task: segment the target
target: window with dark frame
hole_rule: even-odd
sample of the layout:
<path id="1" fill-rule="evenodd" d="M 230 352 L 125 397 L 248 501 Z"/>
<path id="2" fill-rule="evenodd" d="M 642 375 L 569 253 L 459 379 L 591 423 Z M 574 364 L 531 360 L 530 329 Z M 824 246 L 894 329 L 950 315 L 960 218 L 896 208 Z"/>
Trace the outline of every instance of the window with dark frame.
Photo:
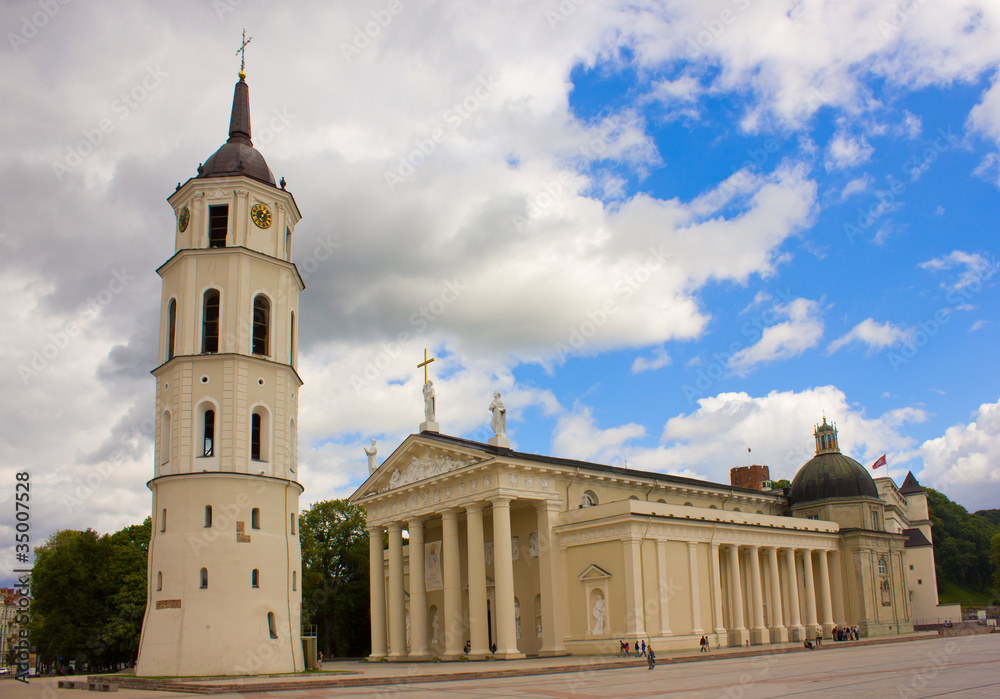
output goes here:
<path id="1" fill-rule="evenodd" d="M 270 302 L 266 296 L 261 294 L 254 297 L 253 310 L 252 353 L 267 356 L 268 352 Z"/>
<path id="2" fill-rule="evenodd" d="M 251 417 L 251 459 L 257 461 L 261 460 L 261 424 L 262 422 L 260 413 L 254 412 Z"/>
<path id="3" fill-rule="evenodd" d="M 203 456 L 210 457 L 214 455 L 214 440 L 215 412 L 211 409 L 207 409 L 204 415 L 204 443 Z"/>
<path id="4" fill-rule="evenodd" d="M 220 292 L 216 289 L 208 289 L 204 295 L 203 308 L 202 353 L 217 353 L 219 349 L 220 313 Z"/>
<path id="5" fill-rule="evenodd" d="M 214 248 L 221 248 L 226 246 L 228 227 L 228 205 L 209 206 L 209 247 Z"/>
<path id="6" fill-rule="evenodd" d="M 175 348 L 176 311 L 176 299 L 171 299 L 168 306 L 168 333 L 167 344 L 167 361 L 171 360 L 174 356 Z"/>

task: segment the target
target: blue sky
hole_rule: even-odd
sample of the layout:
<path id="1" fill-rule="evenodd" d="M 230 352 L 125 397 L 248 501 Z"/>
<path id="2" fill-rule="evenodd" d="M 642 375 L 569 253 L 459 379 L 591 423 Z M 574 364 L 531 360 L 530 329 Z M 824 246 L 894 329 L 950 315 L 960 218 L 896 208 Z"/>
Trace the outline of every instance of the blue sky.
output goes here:
<path id="1" fill-rule="evenodd" d="M 304 504 L 350 494 L 368 475 L 363 447 L 376 438 L 382 459 L 423 420 L 418 362 L 429 347 L 443 432 L 486 441 L 492 391 L 504 393 L 514 448 L 725 482 L 734 465 L 767 463 L 774 477 L 790 477 L 813 454 L 812 427 L 824 417 L 838 423 L 842 450 L 868 465 L 884 452 L 897 483 L 907 470 L 972 509 L 997 506 L 1000 489 L 1000 383 L 997 371 L 997 215 L 1000 209 L 1000 11 L 995 3 L 790 2 L 782 0 L 656 1 L 283 3 L 182 1 L 59 5 L 43 17 L 36 2 L 6 2 L 0 11 L 5 37 L 0 82 L 10 106 L 0 116 L 4 224 L 0 244 L 1 328 L 0 482 L 32 472 L 34 527 L 39 540 L 58 528 L 117 529 L 148 514 L 154 384 L 160 293 L 156 268 L 172 254 L 174 214 L 164 199 L 225 141 L 241 29 L 254 36 L 246 54 L 255 144 L 303 210 L 292 254 L 308 286 L 301 301 L 300 473 Z M 10 490 L 0 492 L 0 536 L 12 541 Z"/>

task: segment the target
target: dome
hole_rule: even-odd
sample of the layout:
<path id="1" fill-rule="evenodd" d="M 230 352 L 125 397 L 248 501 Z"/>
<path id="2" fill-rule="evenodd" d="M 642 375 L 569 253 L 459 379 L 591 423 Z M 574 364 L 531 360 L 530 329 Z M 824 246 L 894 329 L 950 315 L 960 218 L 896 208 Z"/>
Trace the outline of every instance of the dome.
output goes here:
<path id="1" fill-rule="evenodd" d="M 865 497 L 878 498 L 878 491 L 873 479 L 865 467 L 855 460 L 838 452 L 818 454 L 801 468 L 792 480 L 788 497 L 791 505 L 833 498 L 839 499 Z"/>
<path id="2" fill-rule="evenodd" d="M 240 79 L 235 88 L 229 133 L 229 140 L 219 149 L 199 168 L 197 178 L 238 175 L 244 175 L 275 186 L 275 179 L 261 153 L 254 148 L 251 139 L 249 100 L 248 86 L 241 75 Z"/>

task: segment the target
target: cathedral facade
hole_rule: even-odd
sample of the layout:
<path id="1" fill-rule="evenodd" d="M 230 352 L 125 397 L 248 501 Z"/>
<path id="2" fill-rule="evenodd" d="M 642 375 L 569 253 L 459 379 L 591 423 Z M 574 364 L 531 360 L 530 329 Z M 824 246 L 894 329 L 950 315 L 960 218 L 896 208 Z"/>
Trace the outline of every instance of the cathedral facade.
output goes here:
<path id="1" fill-rule="evenodd" d="M 693 649 L 703 635 L 715 646 L 762 645 L 830 636 L 833 627 L 858 626 L 863 637 L 913 632 L 914 614 L 906 549 L 913 531 L 903 532 L 888 506 L 865 467 L 839 452 L 836 429 L 824 421 L 815 431 L 817 456 L 801 468 L 788 491 L 762 491 L 680 477 L 518 452 L 509 449 L 501 435 L 485 444 L 424 430 L 407 438 L 353 495 L 352 501 L 365 508 L 370 539 L 372 658 L 395 660 L 505 658 L 618 652 L 620 641 L 646 641 L 658 650 Z"/>

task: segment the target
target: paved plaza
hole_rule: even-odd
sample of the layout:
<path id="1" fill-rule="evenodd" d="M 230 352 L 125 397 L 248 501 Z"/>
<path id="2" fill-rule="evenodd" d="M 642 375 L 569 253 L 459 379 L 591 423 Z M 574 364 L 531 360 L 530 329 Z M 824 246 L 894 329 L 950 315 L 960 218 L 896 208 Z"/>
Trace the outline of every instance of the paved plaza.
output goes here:
<path id="1" fill-rule="evenodd" d="M 515 697 L 546 699 L 603 699 L 639 697 L 713 697 L 727 699 L 748 699 L 778 697 L 1000 697 L 1000 634 L 951 638 L 936 638 L 876 645 L 837 646 L 819 651 L 769 654 L 755 649 L 733 658 L 711 659 L 694 652 L 682 658 L 695 661 L 659 665 L 651 672 L 643 665 L 595 670 L 606 662 L 617 663 L 619 659 L 571 658 L 468 664 L 386 664 L 326 663 L 326 669 L 360 670 L 367 677 L 383 676 L 387 683 L 379 686 L 310 688 L 304 684 L 295 690 L 215 695 L 223 697 L 275 698 L 472 699 Z M 45 678 L 26 685 L 8 680 L 0 681 L 0 695 L 6 699 L 48 699 L 95 695 L 79 690 L 56 690 L 54 679 Z M 529 675 L 407 683 L 409 676 L 523 668 L 527 673 L 547 667 L 565 670 L 554 674 Z M 185 697 L 198 695 L 122 689 L 114 695 L 119 699 Z"/>

